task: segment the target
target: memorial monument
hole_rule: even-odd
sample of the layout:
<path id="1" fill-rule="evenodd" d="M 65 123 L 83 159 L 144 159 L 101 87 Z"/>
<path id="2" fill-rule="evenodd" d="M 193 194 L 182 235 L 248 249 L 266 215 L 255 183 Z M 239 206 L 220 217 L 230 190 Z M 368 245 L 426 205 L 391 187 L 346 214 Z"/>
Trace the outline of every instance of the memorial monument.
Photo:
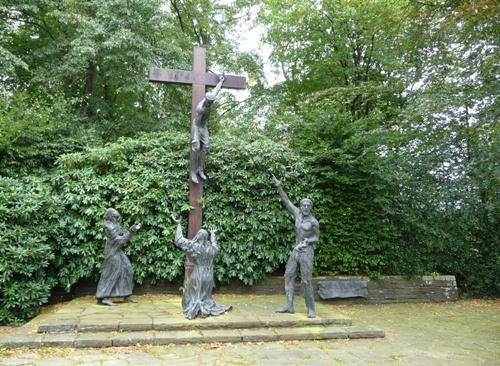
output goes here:
<path id="1" fill-rule="evenodd" d="M 215 247 L 208 244 L 208 233 L 202 229 L 202 208 L 203 182 L 206 178 L 204 171 L 204 162 L 208 147 L 208 119 L 213 102 L 222 88 L 239 89 L 246 89 L 246 81 L 244 77 L 229 75 L 218 75 L 206 72 L 206 50 L 201 47 L 195 47 L 193 51 L 193 71 L 151 68 L 149 72 L 149 81 L 192 85 L 192 111 L 191 115 L 192 129 L 190 141 L 189 198 L 190 208 L 187 239 L 178 241 L 176 236 L 175 243 L 185 251 L 186 255 L 184 290 L 182 305 L 187 317 L 191 319 L 198 315 L 219 315 L 231 308 L 212 302 L 211 293 L 213 286 L 213 263 Z M 191 246 L 205 246 L 210 253 L 198 254 L 192 250 Z M 199 264 L 211 262 L 212 269 L 201 274 Z M 211 93 L 205 93 L 206 86 L 216 86 Z M 203 281 L 203 289 L 192 290 L 194 285 L 198 286 Z M 211 284 L 206 276 L 212 274 Z M 191 240 L 191 244 L 184 240 Z M 177 232 L 180 227 L 178 222 Z M 215 238 L 215 231 L 212 236 Z M 198 300 L 198 304 L 193 303 Z M 210 261 L 208 257 L 212 257 Z"/>

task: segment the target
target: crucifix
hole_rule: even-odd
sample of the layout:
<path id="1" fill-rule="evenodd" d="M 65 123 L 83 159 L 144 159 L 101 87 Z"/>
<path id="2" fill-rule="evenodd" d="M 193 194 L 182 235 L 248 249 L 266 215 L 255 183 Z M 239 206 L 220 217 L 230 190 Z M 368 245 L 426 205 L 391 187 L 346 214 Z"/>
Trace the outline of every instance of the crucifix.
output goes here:
<path id="1" fill-rule="evenodd" d="M 206 86 L 216 86 L 219 81 L 219 77 L 215 74 L 206 72 L 206 50 L 201 47 L 194 47 L 193 52 L 193 71 L 152 68 L 149 71 L 149 80 L 153 82 L 171 83 L 178 84 L 192 84 L 192 108 L 191 121 L 196 117 L 196 107 L 205 96 L 205 90 Z M 202 210 L 203 180 L 200 179 L 197 184 L 190 177 L 189 182 L 189 200 L 191 208 L 189 216 L 188 229 L 188 239 L 192 239 L 202 227 Z M 221 88 L 236 89 L 242 90 L 246 88 L 246 78 L 240 76 L 226 75 Z M 190 165 L 195 160 L 193 156 L 193 151 L 191 148 Z"/>

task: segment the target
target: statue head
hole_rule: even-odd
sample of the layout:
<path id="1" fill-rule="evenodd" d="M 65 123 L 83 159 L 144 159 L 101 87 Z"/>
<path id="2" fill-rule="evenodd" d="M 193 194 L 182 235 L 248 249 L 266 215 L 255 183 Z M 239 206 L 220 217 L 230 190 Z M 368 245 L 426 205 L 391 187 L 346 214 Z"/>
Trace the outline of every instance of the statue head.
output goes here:
<path id="1" fill-rule="evenodd" d="M 212 93 L 208 93 L 205 95 L 205 99 L 204 104 L 207 106 L 211 106 L 215 100 L 217 96 Z"/>
<path id="2" fill-rule="evenodd" d="M 300 201 L 300 210 L 302 214 L 306 216 L 310 215 L 311 211 L 312 211 L 313 203 L 311 199 L 309 198 L 305 198 Z"/>
<path id="3" fill-rule="evenodd" d="M 112 222 L 116 222 L 120 217 L 120 215 L 116 209 L 112 208 L 108 208 L 105 212 L 105 216 L 104 214 L 105 220 L 107 220 Z"/>
<path id="4" fill-rule="evenodd" d="M 208 237 L 208 232 L 204 229 L 200 229 L 197 233 L 193 239 L 193 241 L 196 241 L 200 243 L 204 244 L 207 242 L 209 235 Z"/>

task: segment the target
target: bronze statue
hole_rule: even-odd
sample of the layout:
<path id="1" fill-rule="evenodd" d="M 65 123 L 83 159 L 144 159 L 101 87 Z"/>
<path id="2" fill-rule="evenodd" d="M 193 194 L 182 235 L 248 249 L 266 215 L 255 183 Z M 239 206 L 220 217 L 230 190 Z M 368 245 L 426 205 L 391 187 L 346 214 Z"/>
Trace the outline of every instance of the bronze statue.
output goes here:
<path id="1" fill-rule="evenodd" d="M 195 110 L 195 115 L 192 122 L 191 143 L 191 147 L 193 152 L 191 164 L 191 171 L 190 175 L 193 182 L 197 184 L 199 183 L 198 176 L 203 180 L 207 180 L 204 171 L 204 162 L 208 150 L 209 144 L 208 121 L 212 105 L 220 91 L 225 78 L 223 74 L 219 76 L 219 81 L 212 92 L 206 94 L 204 98 L 200 101 Z"/>
<path id="2" fill-rule="evenodd" d="M 212 297 L 212 291 L 215 286 L 213 269 L 215 260 L 219 250 L 215 235 L 216 231 L 215 227 L 210 229 L 211 239 L 209 243 L 208 236 L 208 232 L 201 228 L 192 240 L 184 238 L 182 232 L 181 221 L 171 217 L 177 224 L 175 239 L 175 245 L 182 249 L 184 252 L 192 257 L 194 261 L 193 269 L 186 280 L 184 287 L 182 302 L 183 311 L 187 319 L 195 319 L 197 316 L 206 317 L 210 315 L 216 316 L 221 315 L 232 309 L 232 307 L 217 303 Z"/>
<path id="3" fill-rule="evenodd" d="M 101 268 L 101 276 L 97 287 L 96 296 L 98 302 L 105 305 L 113 306 L 118 305 L 112 301 L 111 297 L 123 297 L 126 302 L 137 302 L 131 298 L 133 287 L 133 269 L 129 260 L 123 251 L 122 248 L 141 227 L 139 223 L 134 224 L 129 230 L 124 229 L 118 222 L 120 215 L 114 208 L 108 208 L 105 213 L 105 219 L 103 224 L 106 234 L 105 256 Z"/>
<path id="4" fill-rule="evenodd" d="M 272 180 L 278 191 L 280 197 L 285 206 L 292 214 L 295 220 L 296 239 L 294 249 L 290 255 L 286 267 L 285 276 L 285 291 L 287 299 L 287 305 L 276 311 L 280 313 L 294 313 L 293 299 L 294 297 L 294 283 L 297 267 L 300 267 L 301 280 L 307 311 L 307 317 L 312 318 L 316 317 L 312 281 L 312 273 L 314 257 L 314 246 L 319 240 L 319 224 L 311 212 L 313 204 L 311 199 L 305 198 L 300 201 L 300 209 L 293 205 L 284 191 L 282 187 L 282 183 L 273 175 Z"/>

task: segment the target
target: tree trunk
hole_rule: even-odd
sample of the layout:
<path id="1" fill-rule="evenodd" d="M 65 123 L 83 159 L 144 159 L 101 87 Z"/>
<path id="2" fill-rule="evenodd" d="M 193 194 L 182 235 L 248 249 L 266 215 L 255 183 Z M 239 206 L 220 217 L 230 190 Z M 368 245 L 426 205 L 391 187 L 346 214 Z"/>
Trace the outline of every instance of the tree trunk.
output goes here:
<path id="1" fill-rule="evenodd" d="M 97 68 L 96 61 L 90 61 L 86 72 L 85 89 L 84 94 L 85 98 L 84 105 L 84 113 L 89 117 L 93 116 L 94 112 L 94 101 L 96 93 Z"/>

